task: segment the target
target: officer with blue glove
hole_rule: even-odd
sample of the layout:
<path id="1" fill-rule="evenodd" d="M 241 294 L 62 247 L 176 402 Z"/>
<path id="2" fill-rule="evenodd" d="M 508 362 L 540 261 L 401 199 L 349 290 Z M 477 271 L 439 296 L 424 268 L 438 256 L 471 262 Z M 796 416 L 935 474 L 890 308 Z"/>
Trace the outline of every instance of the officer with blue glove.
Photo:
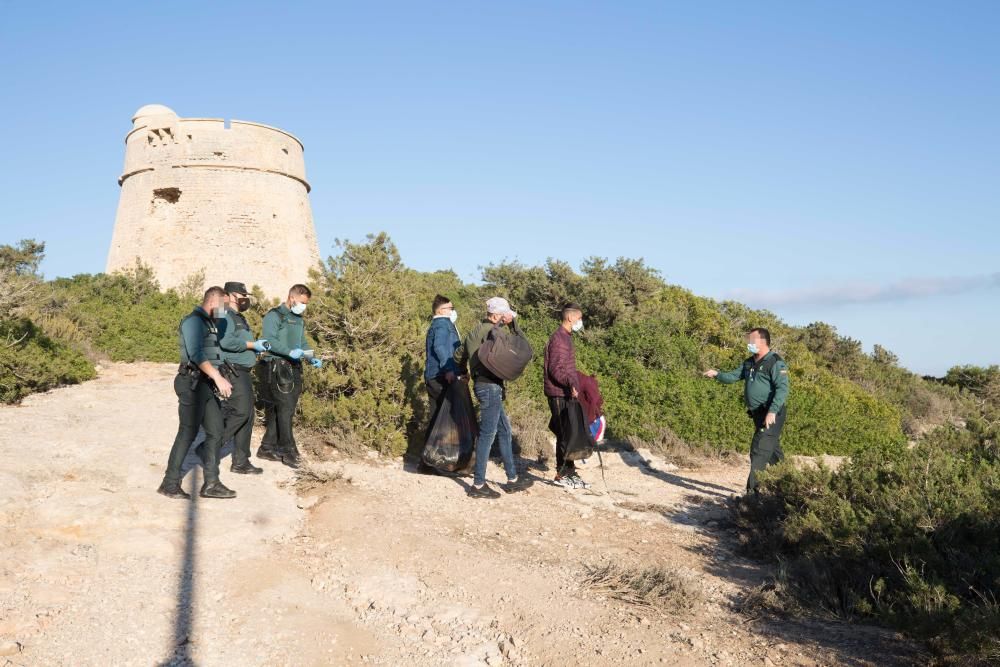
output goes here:
<path id="1" fill-rule="evenodd" d="M 296 284 L 290 290 L 285 302 L 267 313 L 264 318 L 262 336 L 271 346 L 264 363 L 260 364 L 261 396 L 265 409 L 266 430 L 257 453 L 258 458 L 278 461 L 294 468 L 300 464 L 300 456 L 292 430 L 292 421 L 302 389 L 302 360 L 307 360 L 314 368 L 322 368 L 322 361 L 314 356 L 306 341 L 303 316 L 312 293 L 306 285 Z"/>
<path id="2" fill-rule="evenodd" d="M 222 407 L 225 424 L 223 444 L 233 438 L 234 446 L 230 471 L 239 474 L 262 474 L 262 468 L 253 465 L 250 460 L 251 453 L 250 446 L 255 415 L 254 410 L 255 398 L 251 372 L 257 364 L 258 354 L 268 350 L 270 345 L 266 339 L 255 340 L 250 327 L 243 313 L 249 309 L 251 304 L 248 291 L 244 283 L 234 281 L 225 283 L 226 303 L 225 316 L 218 322 L 219 344 L 222 350 L 223 360 L 220 372 L 233 386 L 232 394 Z"/>

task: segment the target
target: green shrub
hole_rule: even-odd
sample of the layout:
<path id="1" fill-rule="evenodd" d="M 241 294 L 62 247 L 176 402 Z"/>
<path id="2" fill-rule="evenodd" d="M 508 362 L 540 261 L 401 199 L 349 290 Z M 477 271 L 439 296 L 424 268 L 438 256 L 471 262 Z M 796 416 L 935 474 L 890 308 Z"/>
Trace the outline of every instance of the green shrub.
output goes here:
<path id="1" fill-rule="evenodd" d="M 180 321 L 200 299 L 200 295 L 181 295 L 174 291 L 161 292 L 150 268 L 139 265 L 125 273 L 86 275 L 57 279 L 46 284 L 38 309 L 37 319 L 42 323 L 51 322 L 54 330 L 67 333 L 72 329 L 70 341 L 91 354 L 125 362 L 140 361 L 172 362 L 178 359 L 177 329 Z"/>
<path id="2" fill-rule="evenodd" d="M 15 402 L 32 393 L 46 391 L 61 385 L 78 383 L 95 377 L 95 368 L 82 354 L 46 336 L 39 328 L 26 318 L 0 320 L 0 402 L 7 403 Z"/>
<path id="3" fill-rule="evenodd" d="M 994 641 L 1000 631 L 1000 614 L 995 595 L 1000 592 L 1000 463 L 969 432 L 943 427 L 912 448 L 889 446 L 868 448 L 859 452 L 836 473 L 821 469 L 797 470 L 787 464 L 762 475 L 760 501 L 745 500 L 740 507 L 748 546 L 755 554 L 783 560 L 785 576 L 803 604 L 846 618 L 871 618 L 931 642 L 940 649 L 984 655 L 999 648 Z"/>

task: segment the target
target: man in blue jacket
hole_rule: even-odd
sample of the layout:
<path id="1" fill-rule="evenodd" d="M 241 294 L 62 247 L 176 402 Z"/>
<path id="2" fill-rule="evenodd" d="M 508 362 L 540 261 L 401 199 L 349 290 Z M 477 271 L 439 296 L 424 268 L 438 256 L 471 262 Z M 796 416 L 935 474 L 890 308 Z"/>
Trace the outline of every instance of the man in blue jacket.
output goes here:
<path id="1" fill-rule="evenodd" d="M 433 320 L 426 336 L 426 363 L 424 376 L 426 389 L 434 404 L 434 409 L 427 432 L 428 438 L 441 405 L 447 385 L 455 381 L 459 370 L 453 355 L 460 345 L 460 338 L 456 327 L 457 313 L 451 301 L 446 296 L 436 295 L 432 303 Z"/>

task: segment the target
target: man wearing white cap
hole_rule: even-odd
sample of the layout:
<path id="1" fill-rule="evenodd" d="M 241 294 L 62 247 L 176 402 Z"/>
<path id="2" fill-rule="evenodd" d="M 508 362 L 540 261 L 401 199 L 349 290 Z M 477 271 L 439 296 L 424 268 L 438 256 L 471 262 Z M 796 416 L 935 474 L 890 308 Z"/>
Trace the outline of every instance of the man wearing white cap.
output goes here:
<path id="1" fill-rule="evenodd" d="M 474 392 L 480 404 L 479 436 L 476 447 L 476 458 L 473 484 L 467 494 L 474 498 L 499 498 L 500 494 L 486 485 L 486 469 L 492 444 L 499 436 L 499 447 L 508 482 L 500 487 L 509 493 L 524 489 L 527 485 L 523 478 L 518 477 L 513 455 L 511 426 L 503 405 L 505 391 L 504 382 L 481 363 L 478 356 L 479 349 L 496 327 L 510 326 L 514 334 L 520 334 L 516 321 L 517 313 L 512 310 L 507 300 L 500 297 L 493 297 L 486 302 L 486 316 L 467 336 L 455 353 L 455 360 L 460 368 L 468 364 L 474 383 Z"/>

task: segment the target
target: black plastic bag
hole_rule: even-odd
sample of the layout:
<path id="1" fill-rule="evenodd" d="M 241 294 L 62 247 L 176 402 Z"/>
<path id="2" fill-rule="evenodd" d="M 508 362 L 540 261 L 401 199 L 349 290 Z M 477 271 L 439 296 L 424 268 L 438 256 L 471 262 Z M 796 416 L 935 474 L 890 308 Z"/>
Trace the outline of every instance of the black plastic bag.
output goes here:
<path id="1" fill-rule="evenodd" d="M 475 462 L 475 447 L 478 434 L 478 425 L 467 380 L 458 380 L 448 385 L 439 410 L 421 455 L 422 461 L 429 466 L 443 472 L 460 473 L 471 469 Z"/>
<path id="2" fill-rule="evenodd" d="M 593 455 L 596 445 L 585 418 L 582 405 L 575 399 L 566 399 L 564 410 L 560 414 L 561 433 L 566 449 L 565 460 L 577 460 L 586 459 Z"/>

